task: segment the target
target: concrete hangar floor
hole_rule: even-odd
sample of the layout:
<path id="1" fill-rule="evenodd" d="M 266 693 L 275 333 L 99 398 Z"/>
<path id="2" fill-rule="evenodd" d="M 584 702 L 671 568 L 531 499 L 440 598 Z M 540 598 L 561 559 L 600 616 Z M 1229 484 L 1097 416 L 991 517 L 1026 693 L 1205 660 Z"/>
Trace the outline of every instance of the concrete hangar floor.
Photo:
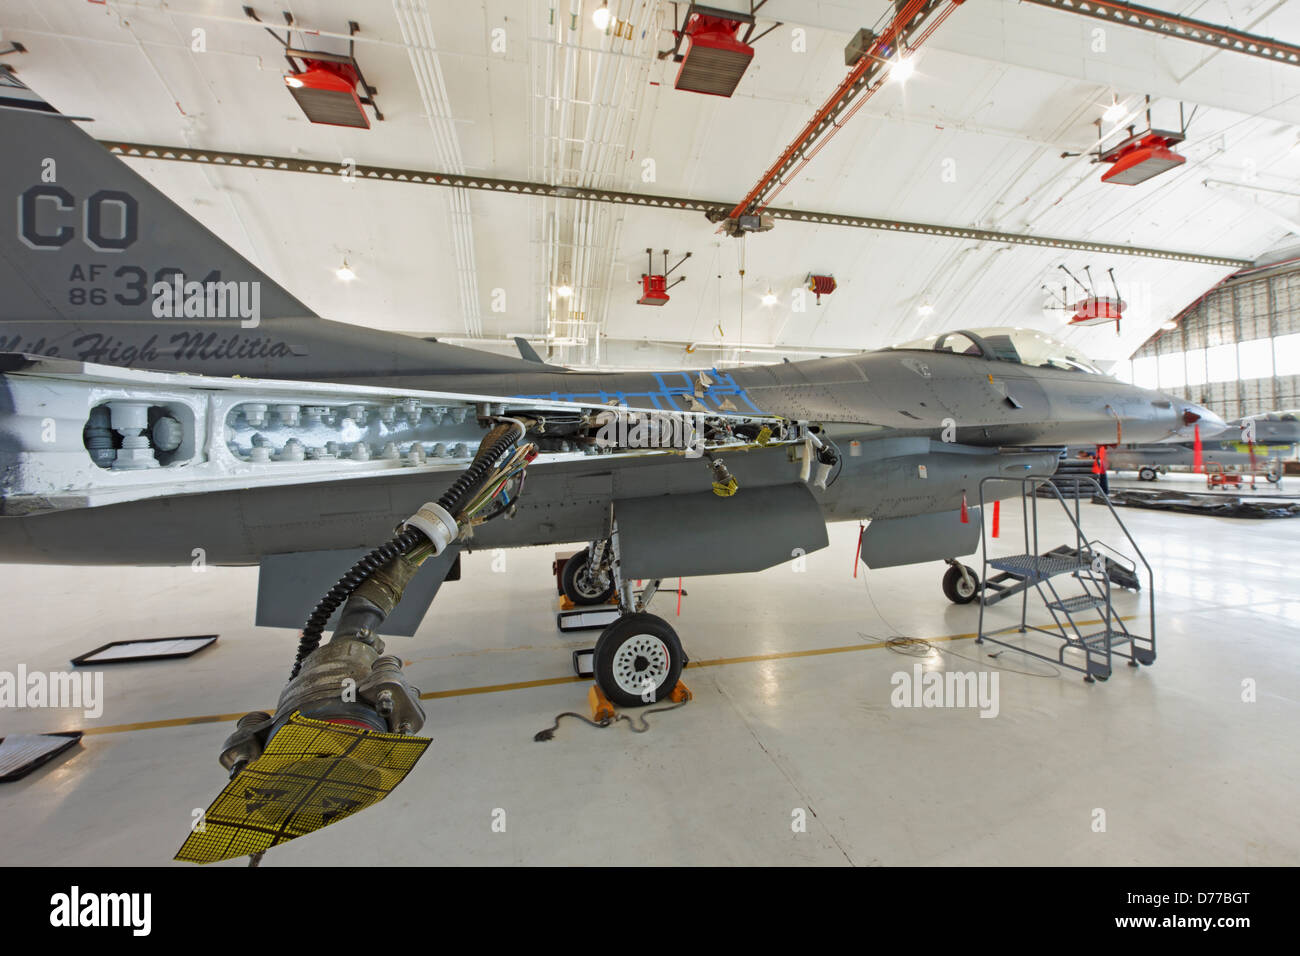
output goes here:
<path id="1" fill-rule="evenodd" d="M 446 585 L 415 638 L 391 640 L 425 699 L 432 745 L 410 776 L 387 800 L 333 826 L 271 850 L 262 865 L 523 864 L 1134 864 L 1293 865 L 1300 862 L 1300 821 L 1293 809 L 1300 778 L 1300 593 L 1294 584 L 1300 520 L 1249 521 L 1132 511 L 1123 516 L 1155 569 L 1159 659 L 1152 668 L 1119 668 L 1107 683 L 1086 684 L 1076 673 L 973 641 L 979 606 L 952 606 L 940 592 L 941 563 L 852 575 L 857 524 L 831 525 L 829 548 L 808 556 L 803 574 L 783 565 L 759 575 L 689 579 L 679 618 L 671 593 L 651 606 L 675 624 L 693 661 L 683 676 L 696 697 L 684 708 L 651 716 L 649 732 L 635 735 L 623 722 L 601 731 L 567 719 L 549 743 L 532 740 L 560 711 L 584 711 L 588 682 L 572 678 L 569 652 L 594 636 L 556 632 L 552 548 L 507 552 L 505 573 L 492 573 L 490 553 L 466 556 L 462 581 Z M 251 626 L 256 570 L 10 567 L 4 574 L 14 601 L 0 651 L 34 669 L 63 670 L 71 657 L 110 640 L 218 632 L 219 642 L 191 659 L 105 668 L 105 717 L 93 722 L 78 712 L 32 709 L 7 712 L 5 734 L 85 728 L 82 744 L 50 765 L 0 788 L 6 862 L 13 864 L 165 864 L 177 852 L 196 809 L 206 807 L 226 781 L 215 757 L 235 715 L 274 704 L 294 652 L 295 634 Z M 893 707 L 891 678 L 916 666 L 998 673 L 997 716 L 985 719 L 976 708 Z M 1046 508 L 1042 540 L 1068 540 L 1069 528 Z M 1002 507 L 1003 532 L 1020 524 L 1017 502 Z M 899 635 L 930 639 L 932 647 L 886 645 Z M 1117 600 L 1120 613 L 1135 613 L 1138 598 L 1126 592 Z M 1255 702 L 1242 701 L 1245 680 L 1256 683 Z"/>

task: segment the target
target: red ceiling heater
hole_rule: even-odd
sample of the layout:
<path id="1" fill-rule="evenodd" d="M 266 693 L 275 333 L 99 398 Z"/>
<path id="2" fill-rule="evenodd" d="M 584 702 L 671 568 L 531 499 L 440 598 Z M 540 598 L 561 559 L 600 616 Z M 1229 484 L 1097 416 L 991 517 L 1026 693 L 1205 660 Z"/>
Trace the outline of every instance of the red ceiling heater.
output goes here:
<path id="1" fill-rule="evenodd" d="M 1183 108 L 1180 102 L 1180 131 L 1155 129 L 1151 126 L 1150 97 L 1146 96 L 1147 130 L 1139 132 L 1131 125 L 1127 127 L 1127 135 L 1113 145 L 1103 149 L 1100 134 L 1100 121 L 1098 121 L 1099 137 L 1098 147 L 1093 156 L 1093 162 L 1107 163 L 1111 166 L 1101 177 L 1101 182 L 1125 185 L 1137 185 L 1186 162 L 1186 158 L 1168 148 L 1184 141 L 1187 123 L 1183 118 Z"/>
<path id="2" fill-rule="evenodd" d="M 1112 163 L 1111 169 L 1101 176 L 1102 182 L 1129 185 L 1138 184 L 1185 162 L 1185 157 L 1172 151 L 1167 147 L 1177 144 L 1185 138 L 1181 133 L 1151 129 L 1147 133 L 1132 135 L 1110 149 L 1100 153 L 1100 161 Z"/>
<path id="3" fill-rule="evenodd" d="M 732 95 L 754 55 L 754 49 L 736 37 L 741 21 L 696 12 L 688 18 L 685 33 L 686 50 L 674 85 L 676 89 L 727 97 Z"/>
<path id="4" fill-rule="evenodd" d="M 673 29 L 676 42 L 673 48 L 659 54 L 661 59 L 670 56 L 681 65 L 674 83 L 675 89 L 725 97 L 731 97 L 754 56 L 754 48 L 750 45 L 781 24 L 777 23 L 753 37 L 755 25 L 754 11 L 763 4 L 751 1 L 749 13 L 690 3 L 680 29 Z M 737 35 L 743 26 L 745 31 L 742 37 Z"/>
<path id="5" fill-rule="evenodd" d="M 284 56 L 292 71 L 284 76 L 284 84 L 311 123 L 369 129 L 370 120 L 362 105 L 373 108 L 376 120 L 384 119 L 375 101 L 376 89 L 368 84 L 354 55 L 355 41 L 348 39 L 347 54 L 297 48 L 292 43 L 294 32 L 299 30 L 291 13 L 283 12 L 285 31 L 283 38 L 264 23 L 249 5 L 242 9 L 247 17 L 263 26 L 284 48 Z M 355 21 L 349 21 L 349 38 L 360 32 L 360 28 Z"/>
<path id="6" fill-rule="evenodd" d="M 1114 322 L 1118 330 L 1126 303 L 1121 299 L 1109 297 L 1088 296 L 1078 301 L 1074 306 L 1075 312 L 1068 322 L 1072 326 L 1088 326 Z"/>
<path id="7" fill-rule="evenodd" d="M 650 272 L 641 275 L 642 287 L 642 295 L 637 301 L 640 305 L 663 306 L 670 300 L 668 290 L 686 279 L 683 275 L 670 284 L 667 277 L 680 266 L 692 254 L 688 252 L 670 269 L 667 264 L 669 250 L 663 250 L 664 264 L 664 273 L 653 274 L 653 250 L 647 247 Z"/>
<path id="8" fill-rule="evenodd" d="M 1114 323 L 1118 335 L 1126 304 L 1120 295 L 1113 268 L 1107 270 L 1115 296 L 1101 296 L 1096 293 L 1092 283 L 1090 267 L 1085 265 L 1084 270 L 1087 277 L 1087 283 L 1080 280 L 1062 263 L 1057 267 L 1066 273 L 1073 281 L 1082 296 L 1071 303 L 1070 291 L 1066 285 L 1062 285 L 1059 301 L 1062 309 L 1073 314 L 1068 321 L 1069 326 L 1090 326 Z M 1044 285 L 1043 290 L 1055 298 L 1055 292 Z"/>
<path id="9" fill-rule="evenodd" d="M 360 76 L 354 66 L 348 63 L 335 63 L 304 57 L 305 71 L 285 75 L 285 85 L 311 123 L 369 129 L 370 124 L 356 91 Z"/>

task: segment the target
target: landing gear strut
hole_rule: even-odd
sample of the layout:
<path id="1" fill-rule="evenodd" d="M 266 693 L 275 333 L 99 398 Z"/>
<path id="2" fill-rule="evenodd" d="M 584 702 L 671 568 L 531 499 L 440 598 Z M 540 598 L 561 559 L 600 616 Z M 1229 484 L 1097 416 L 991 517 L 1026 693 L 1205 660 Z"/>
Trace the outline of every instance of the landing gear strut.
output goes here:
<path id="1" fill-rule="evenodd" d="M 631 707 L 654 703 L 672 696 L 677 688 L 682 670 L 688 661 L 677 634 L 667 621 L 645 610 L 660 586 L 661 579 L 651 580 L 638 594 L 622 573 L 618 544 L 618 532 L 616 523 L 608 541 L 594 543 L 584 554 L 598 554 L 604 557 L 608 586 L 604 600 L 616 593 L 619 599 L 620 617 L 605 627 L 595 645 L 592 668 L 597 688 L 614 704 Z M 567 563 L 563 580 L 570 580 Z"/>

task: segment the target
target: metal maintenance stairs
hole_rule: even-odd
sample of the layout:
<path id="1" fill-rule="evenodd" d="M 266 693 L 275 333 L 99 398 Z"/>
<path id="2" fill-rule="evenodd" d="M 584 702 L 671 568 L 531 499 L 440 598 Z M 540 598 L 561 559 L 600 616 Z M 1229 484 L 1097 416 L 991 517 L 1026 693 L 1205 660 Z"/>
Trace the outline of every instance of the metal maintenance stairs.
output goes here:
<path id="1" fill-rule="evenodd" d="M 983 538 L 984 573 L 982 577 L 980 621 L 977 643 L 991 642 L 1079 671 L 1087 681 L 1106 680 L 1111 674 L 1113 656 L 1125 658 L 1132 667 L 1155 662 L 1155 619 L 1150 566 L 1092 477 L 1070 478 L 1093 486 L 1137 556 L 1135 561 L 1099 540 L 1088 538 L 1083 531 L 1080 501 L 1093 498 L 1087 489 L 1069 495 L 1070 503 L 1049 476 L 1026 476 L 1022 478 L 987 477 L 980 485 L 981 515 L 985 514 L 986 483 L 994 481 L 1020 482 L 1024 518 L 1024 552 L 1005 556 L 989 556 L 987 536 Z M 1073 545 L 1063 545 L 1044 553 L 1038 548 L 1039 498 L 1055 498 L 1071 522 L 1076 539 Z M 1147 585 L 1145 596 L 1150 609 L 1150 636 L 1133 632 L 1113 607 L 1113 593 L 1123 587 L 1142 591 L 1137 562 L 1146 569 Z M 985 629 L 985 609 L 1015 594 L 1023 596 L 1020 625 L 991 631 Z M 1012 630 L 1018 633 L 1038 632 L 1059 641 L 1056 653 L 1050 656 L 999 638 Z M 1028 624 L 1028 607 L 1031 594 L 1039 599 L 1054 623 L 1050 627 Z"/>

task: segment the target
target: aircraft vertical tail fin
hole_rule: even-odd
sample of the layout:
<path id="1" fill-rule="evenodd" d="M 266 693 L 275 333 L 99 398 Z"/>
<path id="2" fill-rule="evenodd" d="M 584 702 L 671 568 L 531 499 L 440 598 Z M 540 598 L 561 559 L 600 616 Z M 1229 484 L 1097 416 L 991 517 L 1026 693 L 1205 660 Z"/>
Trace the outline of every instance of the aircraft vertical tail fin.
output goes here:
<path id="1" fill-rule="evenodd" d="M 313 312 L 77 126 L 24 85 L 10 69 L 0 68 L 0 201 L 10 213 L 10 227 L 0 227 L 0 323 L 43 321 L 148 321 L 162 318 L 155 312 L 155 283 L 174 283 L 177 274 L 187 281 L 219 284 L 216 303 L 238 316 L 240 303 L 247 312 L 254 294 L 260 314 L 309 317 Z"/>
<path id="2" fill-rule="evenodd" d="M 534 362 L 321 318 L 76 125 L 24 85 L 11 70 L 0 63 L 0 209 L 11 210 L 0 230 L 0 350 L 149 369 L 269 378 L 334 380 L 538 370 Z"/>

